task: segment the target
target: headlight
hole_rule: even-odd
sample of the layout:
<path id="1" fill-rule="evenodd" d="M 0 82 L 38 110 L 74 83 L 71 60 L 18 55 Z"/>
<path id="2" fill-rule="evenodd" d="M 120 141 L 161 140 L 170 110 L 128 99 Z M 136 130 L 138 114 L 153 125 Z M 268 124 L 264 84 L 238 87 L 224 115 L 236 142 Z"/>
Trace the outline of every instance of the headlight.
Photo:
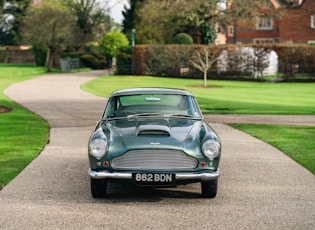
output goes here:
<path id="1" fill-rule="evenodd" d="M 101 139 L 94 139 L 89 145 L 90 150 L 90 154 L 96 158 L 100 158 L 104 156 L 107 152 L 108 147 L 107 140 Z"/>
<path id="2" fill-rule="evenodd" d="M 208 140 L 203 144 L 202 149 L 204 155 L 211 160 L 212 160 L 219 155 L 220 151 L 220 144 L 216 141 L 212 140 Z"/>

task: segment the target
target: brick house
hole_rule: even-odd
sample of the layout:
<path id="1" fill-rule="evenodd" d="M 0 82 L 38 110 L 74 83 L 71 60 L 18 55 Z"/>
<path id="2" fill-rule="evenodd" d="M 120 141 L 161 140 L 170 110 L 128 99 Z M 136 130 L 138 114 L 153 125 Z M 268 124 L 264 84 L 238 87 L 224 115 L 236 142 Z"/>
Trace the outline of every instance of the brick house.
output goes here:
<path id="1" fill-rule="evenodd" d="M 239 21 L 235 20 L 227 24 L 226 35 L 226 43 L 231 44 L 235 43 L 242 44 L 251 43 L 255 44 L 268 43 L 315 43 L 315 0 L 288 0 L 289 4 L 283 4 L 284 1 L 276 0 L 269 0 L 275 14 L 280 13 L 280 17 L 274 17 L 274 18 L 262 15 L 255 20 L 243 21 Z M 227 7 L 231 7 L 231 3 Z"/>

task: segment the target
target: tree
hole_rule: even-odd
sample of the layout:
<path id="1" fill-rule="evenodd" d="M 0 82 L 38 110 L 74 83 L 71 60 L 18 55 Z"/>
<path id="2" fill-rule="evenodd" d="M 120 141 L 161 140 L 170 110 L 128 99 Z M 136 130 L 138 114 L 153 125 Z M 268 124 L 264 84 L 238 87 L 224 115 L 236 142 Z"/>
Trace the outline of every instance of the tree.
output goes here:
<path id="1" fill-rule="evenodd" d="M 25 16 L 26 10 L 30 4 L 31 0 L 21 0 L 7 1 L 4 0 L 0 1 L 0 45 L 13 45 L 17 44 L 20 39 L 19 32 L 19 28 Z"/>
<path id="2" fill-rule="evenodd" d="M 264 10 L 272 7 L 269 0 L 254 0 L 250 1 L 238 0 L 233 0 L 233 7 L 227 8 L 225 7 L 227 0 L 188 0 L 162 0 L 158 1 L 154 0 L 145 0 L 141 6 L 141 7 L 134 10 L 139 18 L 139 22 L 135 25 L 137 30 L 138 40 L 142 43 L 169 43 L 174 35 L 182 32 L 189 33 L 194 38 L 195 42 L 201 42 L 202 40 L 213 41 L 213 35 L 211 39 L 204 36 L 210 36 L 216 23 L 229 20 L 252 17 L 258 14 L 262 6 Z"/>
<path id="3" fill-rule="evenodd" d="M 114 25 L 113 21 L 109 15 L 109 9 L 107 5 L 107 0 L 105 2 L 105 4 L 101 5 L 101 2 L 96 0 L 69 0 L 65 1 L 71 12 L 77 24 L 78 28 L 82 31 L 83 37 L 83 41 L 86 42 L 92 41 L 94 37 L 99 37 L 99 33 L 102 38 L 105 33 L 109 31 Z"/>
<path id="4" fill-rule="evenodd" d="M 199 70 L 203 72 L 203 86 L 207 88 L 207 74 L 209 70 L 210 70 L 212 66 L 219 58 L 222 52 L 222 50 L 219 46 L 213 45 L 209 46 L 206 46 L 200 50 L 195 50 L 194 54 L 195 54 L 191 59 L 190 61 L 193 66 Z"/>
<path id="5" fill-rule="evenodd" d="M 56 0 L 44 1 L 36 4 L 28 10 L 21 29 L 22 38 L 24 43 L 34 45 L 38 47 L 49 49 L 47 61 L 47 66 L 48 72 L 52 72 L 53 63 L 54 59 L 58 53 L 67 47 L 76 44 L 80 44 L 78 37 L 80 39 L 79 33 L 76 28 L 75 22 L 71 14 L 63 4 Z"/>
<path id="6" fill-rule="evenodd" d="M 115 56 L 116 54 L 117 48 L 121 47 L 126 46 L 130 43 L 129 42 L 125 34 L 116 30 L 110 32 L 105 35 L 101 42 L 100 48 L 102 52 L 103 53 L 109 58 L 111 58 Z"/>
<path id="7" fill-rule="evenodd" d="M 126 34 L 127 35 L 129 35 L 132 29 L 135 29 L 135 25 L 139 22 L 139 18 L 137 14 L 136 15 L 136 10 L 140 9 L 142 4 L 144 0 L 129 0 L 129 8 L 126 6 L 124 6 L 124 10 L 122 13 L 124 18 L 122 24 L 122 28 L 123 26 L 122 32 Z"/>

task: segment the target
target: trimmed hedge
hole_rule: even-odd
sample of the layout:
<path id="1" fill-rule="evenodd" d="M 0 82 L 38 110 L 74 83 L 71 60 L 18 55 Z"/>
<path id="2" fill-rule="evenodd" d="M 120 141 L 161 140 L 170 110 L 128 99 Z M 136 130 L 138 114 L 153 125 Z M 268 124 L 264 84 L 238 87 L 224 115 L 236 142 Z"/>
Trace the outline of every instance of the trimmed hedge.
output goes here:
<path id="1" fill-rule="evenodd" d="M 80 60 L 84 65 L 85 66 L 94 69 L 94 70 L 99 69 L 103 69 L 108 68 L 108 63 L 106 59 L 103 55 L 96 53 L 92 53 L 94 54 L 84 54 L 79 56 Z"/>
<path id="2" fill-rule="evenodd" d="M 315 46 L 309 45 L 276 45 L 271 47 L 277 53 L 279 62 L 279 77 L 286 81 L 315 81 Z"/>
<path id="3" fill-rule="evenodd" d="M 117 49 L 116 60 L 116 74 L 119 75 L 131 75 L 133 74 L 132 59 L 132 49 L 134 49 L 130 46 L 124 46 L 126 47 L 121 47 Z"/>
<path id="4" fill-rule="evenodd" d="M 315 81 L 315 46 L 307 45 L 287 45 L 277 44 L 275 45 L 245 45 L 242 46 L 238 45 L 210 46 L 214 49 L 220 49 L 225 50 L 228 55 L 227 64 L 224 71 L 218 69 L 218 65 L 213 65 L 208 74 L 209 79 L 213 78 L 218 79 L 230 79 L 259 80 L 264 80 L 259 77 L 253 75 L 253 72 L 261 74 L 268 64 L 267 56 L 272 49 L 278 54 L 279 72 L 276 77 L 280 80 L 287 81 Z M 181 77 L 202 78 L 202 73 L 191 65 L 190 61 L 192 56 L 196 50 L 204 49 L 205 45 L 136 45 L 133 52 L 134 68 L 134 74 L 139 75 L 151 75 L 177 77 Z M 250 57 L 249 55 L 240 54 L 240 48 L 252 47 L 254 56 Z M 117 69 L 121 65 L 117 62 Z M 182 69 L 186 69 L 184 75 Z"/>

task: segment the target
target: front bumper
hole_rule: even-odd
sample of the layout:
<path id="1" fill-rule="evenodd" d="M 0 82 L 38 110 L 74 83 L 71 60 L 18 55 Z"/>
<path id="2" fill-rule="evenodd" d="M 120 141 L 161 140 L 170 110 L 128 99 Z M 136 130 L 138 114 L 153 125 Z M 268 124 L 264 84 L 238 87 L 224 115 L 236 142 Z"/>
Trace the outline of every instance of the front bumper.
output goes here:
<path id="1" fill-rule="evenodd" d="M 192 173 L 176 173 L 176 180 L 183 181 L 187 180 L 200 181 L 206 181 L 213 180 L 217 179 L 220 175 L 220 171 L 219 170 L 212 172 Z M 130 172 L 113 172 L 111 173 L 107 171 L 94 171 L 90 169 L 88 171 L 89 176 L 94 179 L 102 179 L 123 180 L 131 180 L 132 178 L 132 173 Z"/>

